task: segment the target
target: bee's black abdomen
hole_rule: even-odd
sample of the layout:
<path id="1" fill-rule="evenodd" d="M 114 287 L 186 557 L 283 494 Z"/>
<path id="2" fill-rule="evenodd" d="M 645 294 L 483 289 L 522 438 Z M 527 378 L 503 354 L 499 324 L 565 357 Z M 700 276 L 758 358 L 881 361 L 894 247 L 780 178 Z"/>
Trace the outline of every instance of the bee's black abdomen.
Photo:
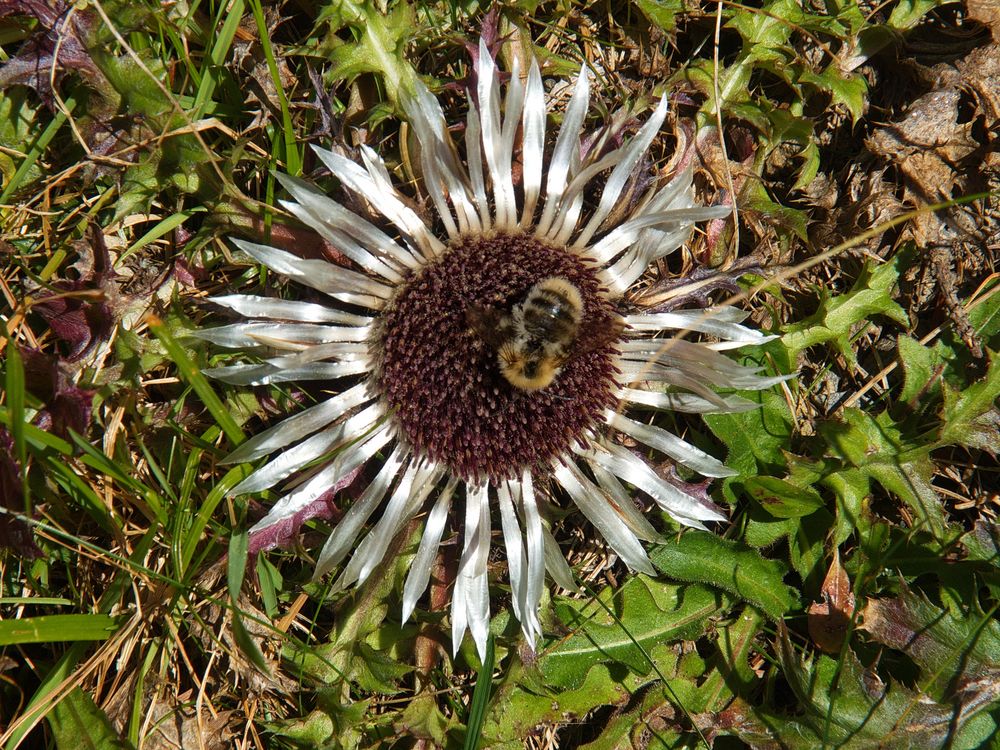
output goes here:
<path id="1" fill-rule="evenodd" d="M 580 323 L 582 302 L 579 293 L 574 286 L 564 279 L 554 277 L 538 283 L 529 292 L 521 306 L 524 330 L 529 337 L 545 342 L 554 342 L 567 343 L 574 338 Z"/>

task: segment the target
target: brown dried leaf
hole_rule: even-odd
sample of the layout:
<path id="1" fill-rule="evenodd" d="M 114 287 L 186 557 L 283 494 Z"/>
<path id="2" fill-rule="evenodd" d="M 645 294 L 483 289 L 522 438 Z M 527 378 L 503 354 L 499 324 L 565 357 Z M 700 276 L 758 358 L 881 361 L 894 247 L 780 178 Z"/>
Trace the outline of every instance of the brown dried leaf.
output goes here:
<path id="1" fill-rule="evenodd" d="M 949 201 L 955 196 L 987 191 L 1000 180 L 1000 45 L 993 44 L 973 50 L 955 63 L 920 69 L 921 80 L 932 89 L 915 101 L 902 119 L 876 131 L 866 142 L 868 149 L 902 174 L 904 204 L 917 207 Z M 983 268 L 986 256 L 980 252 L 981 245 L 990 243 L 989 203 L 981 200 L 968 204 L 952 206 L 942 211 L 922 211 L 909 224 L 905 233 L 924 249 L 929 260 L 914 307 L 919 308 L 940 296 L 947 314 L 975 357 L 982 357 L 982 348 L 961 301 L 964 281 Z"/>
<path id="2" fill-rule="evenodd" d="M 988 145 L 996 142 L 1000 137 L 998 126 L 1000 122 L 1000 43 L 974 49 L 954 66 L 957 72 L 955 85 L 960 85 L 975 99 L 976 115 L 983 119 L 983 130 Z M 993 12 L 1000 16 L 1000 0 L 989 0 L 993 6 Z"/>
<path id="3" fill-rule="evenodd" d="M 978 21 L 990 29 L 993 38 L 996 42 L 1000 42 L 1000 0 L 967 0 L 966 7 L 969 18 L 973 20 Z"/>
<path id="4" fill-rule="evenodd" d="M 871 152 L 897 164 L 906 177 L 911 192 L 916 192 L 922 202 L 936 203 L 948 196 L 960 177 L 955 167 L 976 150 L 977 144 L 971 134 L 971 122 L 959 123 L 959 107 L 961 92 L 956 88 L 948 86 L 928 93 L 916 100 L 903 120 L 879 129 L 868 139 L 867 146 Z"/>
<path id="5" fill-rule="evenodd" d="M 867 141 L 867 147 L 873 154 L 897 165 L 904 175 L 908 197 L 918 203 L 934 203 L 952 198 L 954 188 L 972 193 L 985 176 L 980 172 L 990 169 L 987 157 L 994 149 L 1000 117 L 1000 45 L 995 44 L 974 50 L 953 65 L 943 64 L 924 70 L 923 77 L 933 88 L 915 101 L 901 120 L 877 130 Z M 973 112 L 966 112 L 971 101 Z"/>
<path id="6" fill-rule="evenodd" d="M 232 746 L 231 742 L 235 735 L 233 721 L 236 711 L 224 711 L 213 714 L 203 707 L 200 715 L 190 707 L 194 697 L 189 693 L 175 698 L 168 691 L 159 696 L 153 696 L 150 704 L 146 709 L 147 722 L 150 729 L 144 736 L 142 746 L 146 750 L 183 750 L 189 748 L 201 748 L 205 750 L 222 750 Z"/>
<path id="7" fill-rule="evenodd" d="M 856 604 L 850 581 L 840 562 L 839 549 L 835 548 L 833 558 L 821 588 L 822 601 L 811 605 L 808 609 L 808 627 L 811 637 L 818 648 L 827 653 L 839 653 L 851 622 Z"/>

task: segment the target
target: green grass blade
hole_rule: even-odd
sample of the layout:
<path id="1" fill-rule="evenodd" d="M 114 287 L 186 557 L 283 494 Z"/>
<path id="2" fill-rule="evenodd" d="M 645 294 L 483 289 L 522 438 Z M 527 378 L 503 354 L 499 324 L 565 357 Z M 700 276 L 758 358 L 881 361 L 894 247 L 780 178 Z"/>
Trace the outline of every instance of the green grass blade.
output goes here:
<path id="1" fill-rule="evenodd" d="M 227 562 L 227 578 L 229 593 L 234 605 L 238 602 L 246 567 L 248 551 L 248 536 L 246 532 L 231 534 Z"/>
<path id="2" fill-rule="evenodd" d="M 177 212 L 159 222 L 124 251 L 117 262 L 119 264 L 127 258 L 150 243 L 171 232 L 197 213 L 204 213 L 208 209 L 202 205 L 191 209 Z"/>
<path id="3" fill-rule="evenodd" d="M 31 148 L 0 195 L 0 204 L 7 203 L 9 198 L 20 188 L 21 183 L 66 121 L 76 105 L 76 100 L 71 97 L 64 100 L 65 110 L 60 110 L 40 135 Z"/>
<path id="4" fill-rule="evenodd" d="M 299 154 L 295 129 L 292 121 L 287 97 L 284 91 L 273 48 L 267 28 L 260 0 L 250 0 L 250 7 L 256 23 L 260 42 L 264 52 L 270 74 L 277 94 L 282 115 L 282 132 L 284 149 L 285 171 L 294 176 L 300 175 L 302 170 L 302 162 Z"/>
<path id="5" fill-rule="evenodd" d="M 13 341 L 9 340 L 6 351 L 5 396 L 10 417 L 10 430 L 14 445 L 14 453 L 19 465 L 20 478 L 25 512 L 30 514 L 30 497 L 26 476 L 27 446 L 25 440 L 25 374 L 20 353 Z"/>
<path id="6" fill-rule="evenodd" d="M 206 527 L 219 503 L 226 497 L 228 492 L 248 475 L 252 469 L 248 466 L 244 465 L 232 469 L 213 487 L 198 510 L 198 513 L 191 526 L 186 532 L 185 537 L 181 544 L 179 566 L 176 574 L 179 579 L 184 580 L 186 572 L 190 570 L 197 546 Z"/>
<path id="7" fill-rule="evenodd" d="M 492 683 L 492 677 L 495 665 L 495 647 L 493 635 L 488 636 L 485 658 L 479 670 L 469 710 L 469 715 L 465 737 L 463 745 L 464 750 L 477 750 L 481 741 L 482 730 L 490 698 Z"/>
<path id="8" fill-rule="evenodd" d="M 182 380 L 190 385 L 233 445 L 237 445 L 245 439 L 239 426 L 201 371 L 188 356 L 184 348 L 177 342 L 163 323 L 156 321 L 151 324 L 150 328 L 163 345 L 175 365 Z"/>
<path id="9" fill-rule="evenodd" d="M 97 614 L 64 614 L 62 615 L 48 615 L 11 620 L 0 621 L 0 646 L 29 643 L 67 642 L 80 641 L 105 641 L 118 629 L 117 620 L 107 615 Z"/>
<path id="10" fill-rule="evenodd" d="M 211 99 L 220 81 L 225 61 L 228 56 L 244 10 L 243 0 L 235 0 L 232 5 L 220 4 L 219 9 L 220 15 L 226 13 L 225 20 L 215 39 L 209 56 L 205 63 L 195 100 L 192 115 L 194 119 L 200 119 L 204 114 L 205 108 Z"/>

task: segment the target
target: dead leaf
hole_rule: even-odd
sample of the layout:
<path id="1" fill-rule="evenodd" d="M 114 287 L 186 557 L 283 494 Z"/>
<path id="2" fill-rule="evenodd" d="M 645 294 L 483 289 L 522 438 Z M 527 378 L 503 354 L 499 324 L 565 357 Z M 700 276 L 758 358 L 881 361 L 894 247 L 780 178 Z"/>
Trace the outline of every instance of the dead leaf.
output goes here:
<path id="1" fill-rule="evenodd" d="M 994 41 L 1000 42 L 1000 0 L 967 0 L 966 7 L 969 18 L 979 22 L 990 29 Z"/>
<path id="2" fill-rule="evenodd" d="M 1000 45 L 994 44 L 975 49 L 956 63 L 918 69 L 922 81 L 932 89 L 914 102 L 903 118 L 875 131 L 866 143 L 869 151 L 893 166 L 903 176 L 903 203 L 916 208 L 946 202 L 957 196 L 987 192 L 1000 178 Z M 991 209 L 983 200 L 952 206 L 940 211 L 922 211 L 909 224 L 905 233 L 927 252 L 923 283 L 930 281 L 932 286 L 917 302 L 938 304 L 936 290 L 951 321 L 975 357 L 981 358 L 983 350 L 961 301 L 963 281 L 981 269 L 985 257 L 979 248 L 991 241 L 988 221 L 982 221 Z"/>
<path id="3" fill-rule="evenodd" d="M 839 549 L 835 548 L 833 558 L 821 588 L 822 601 L 812 604 L 808 609 L 808 627 L 810 635 L 818 648 L 827 653 L 839 653 L 851 623 L 856 604 L 850 581 L 840 562 Z"/>

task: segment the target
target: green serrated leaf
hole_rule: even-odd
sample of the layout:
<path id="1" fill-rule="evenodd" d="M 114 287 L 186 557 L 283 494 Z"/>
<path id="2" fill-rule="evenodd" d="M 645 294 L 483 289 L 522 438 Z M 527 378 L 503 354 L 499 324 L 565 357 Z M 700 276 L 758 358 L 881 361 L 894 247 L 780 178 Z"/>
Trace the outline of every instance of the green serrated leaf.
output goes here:
<path id="1" fill-rule="evenodd" d="M 377 650 L 366 643 L 360 642 L 355 650 L 356 657 L 353 661 L 353 676 L 359 686 L 368 691 L 391 695 L 399 692 L 398 681 L 414 670 L 411 666 L 396 660 L 384 651 Z"/>
<path id="2" fill-rule="evenodd" d="M 798 24 L 802 14 L 801 7 L 791 0 L 775 0 L 764 5 L 761 12 L 747 11 L 734 13 L 733 18 L 725 25 L 736 30 L 747 44 L 758 45 L 765 47 L 777 47 L 787 44 L 794 26 Z"/>
<path id="3" fill-rule="evenodd" d="M 699 122 L 699 133 L 706 133 L 705 127 L 715 127 L 715 115 L 717 103 L 721 101 L 723 112 L 729 112 L 738 104 L 749 101 L 749 92 L 748 88 L 753 69 L 748 65 L 735 65 L 720 72 L 719 79 L 719 95 L 717 100 L 715 92 L 714 64 L 709 60 L 698 60 L 683 69 L 680 75 L 687 84 L 692 86 L 707 98 L 700 111 L 704 113 L 703 122 Z"/>
<path id="4" fill-rule="evenodd" d="M 823 554 L 830 532 L 831 527 L 838 528 L 834 517 L 823 507 L 803 518 L 792 518 L 778 519 L 770 516 L 761 510 L 751 511 L 743 537 L 745 543 L 756 549 L 765 549 L 784 539 L 788 547 L 790 564 L 795 571 L 804 580 L 815 574 L 818 566 L 823 561 Z M 854 525 L 848 525 L 844 533 L 845 538 L 855 532 Z"/>
<path id="5" fill-rule="evenodd" d="M 120 178 L 119 198 L 115 205 L 113 221 L 117 222 L 132 214 L 148 213 L 153 201 L 162 188 L 159 173 L 160 154 L 155 152 L 138 164 L 127 169 Z"/>
<path id="6" fill-rule="evenodd" d="M 812 660 L 801 660 L 795 653 L 786 631 L 782 626 L 779 639 L 779 654 L 782 671 L 796 698 L 798 711 L 793 717 L 766 707 L 735 706 L 747 719 L 736 727 L 735 734 L 754 747 L 777 745 L 788 750 L 809 750 L 820 747 L 836 747 L 842 750 L 866 750 L 877 747 L 933 748 L 944 747 L 974 750 L 996 727 L 982 710 L 989 705 L 990 691 L 996 687 L 980 683 L 953 701 L 941 702 L 921 691 L 915 691 L 891 679 L 884 682 L 874 670 L 865 669 L 852 651 L 848 650 L 840 662 L 824 655 Z"/>
<path id="7" fill-rule="evenodd" d="M 900 335 L 897 339 L 897 354 L 904 373 L 904 385 L 899 394 L 899 401 L 912 404 L 918 395 L 926 396 L 940 390 L 940 378 L 935 376 L 935 372 L 944 366 L 939 357 L 933 349 L 924 346 L 915 340 L 907 336 Z"/>
<path id="8" fill-rule="evenodd" d="M 890 262 L 875 267 L 869 262 L 850 292 L 834 297 L 822 298 L 820 309 L 809 317 L 788 327 L 782 341 L 795 356 L 806 348 L 822 343 L 833 343 L 841 354 L 851 362 L 856 361 L 851 342 L 854 326 L 866 321 L 874 315 L 883 315 L 904 326 L 908 325 L 908 318 L 904 310 L 889 296 L 900 275 L 913 261 L 912 253 L 902 252 L 895 255 Z"/>
<path id="9" fill-rule="evenodd" d="M 810 141 L 800 152 L 798 156 L 802 160 L 802 164 L 798 171 L 798 175 L 793 185 L 793 189 L 800 189 L 810 184 L 815 178 L 819 171 L 821 161 L 819 147 L 814 141 Z"/>
<path id="10" fill-rule="evenodd" d="M 866 510 L 870 487 L 868 478 L 864 471 L 853 469 L 842 469 L 830 472 L 821 482 L 833 492 L 837 500 L 835 543 L 839 545 L 855 532 L 865 535 L 870 525 L 869 515 Z"/>
<path id="11" fill-rule="evenodd" d="M 647 748 L 651 750 L 665 750 L 669 748 L 691 747 L 688 743 L 679 742 L 685 734 L 676 726 L 669 725 L 656 727 L 655 731 L 651 731 L 649 717 L 673 713 L 678 702 L 675 695 L 660 685 L 653 685 L 642 693 L 641 700 L 634 700 L 622 709 L 613 713 L 605 725 L 593 727 L 600 734 L 594 739 L 582 746 L 581 750 L 623 750 L 627 748 Z M 672 679 L 671 684 L 680 687 L 692 684 L 678 679 Z"/>
<path id="12" fill-rule="evenodd" d="M 773 620 L 779 620 L 798 603 L 798 597 L 794 590 L 782 581 L 788 571 L 777 561 L 764 559 L 758 552 L 735 541 L 723 539 L 712 534 L 701 532 L 687 532 L 674 542 L 656 547 L 649 556 L 653 564 L 666 575 L 680 580 L 706 584 L 730 593 L 756 606 Z"/>
<path id="13" fill-rule="evenodd" d="M 726 624 L 720 624 L 713 644 L 718 653 L 716 658 L 709 660 L 712 666 L 699 685 L 697 699 L 685 705 L 689 710 L 699 712 L 716 712 L 725 708 L 735 696 L 750 694 L 760 679 L 749 664 L 765 619 L 755 608 L 747 607 L 741 612 L 739 617 Z"/>
<path id="14" fill-rule="evenodd" d="M 962 391 L 958 391 L 945 384 L 943 391 L 944 401 L 941 416 L 943 424 L 937 445 L 964 445 L 994 452 L 1000 444 L 1000 409 L 996 406 L 1000 395 L 1000 356 L 991 352 L 989 367 L 985 376 L 980 380 Z"/>
<path id="15" fill-rule="evenodd" d="M 830 94 L 833 105 L 840 104 L 850 113 L 853 125 L 857 123 L 864 114 L 865 100 L 868 93 L 867 83 L 861 75 L 850 73 L 846 74 L 839 70 L 837 66 L 831 65 L 822 72 L 818 74 L 807 71 L 803 72 L 799 80 L 803 83 L 811 84 Z"/>
<path id="16" fill-rule="evenodd" d="M 856 0 L 831 0 L 826 6 L 828 10 L 842 25 L 845 35 L 855 35 L 865 25 L 866 21 L 865 15 Z"/>
<path id="17" fill-rule="evenodd" d="M 972 530 L 962 537 L 962 541 L 968 553 L 968 559 L 986 562 L 1000 569 L 1000 529 L 994 524 L 980 520 L 975 525 Z"/>
<path id="18" fill-rule="evenodd" d="M 684 6 L 682 0 L 635 0 L 635 5 L 649 21 L 664 31 L 670 31 L 675 28 L 677 15 L 683 11 Z"/>
<path id="19" fill-rule="evenodd" d="M 412 36 L 416 27 L 413 8 L 406 2 L 398 2 L 387 14 L 383 14 L 370 2 L 344 2 L 339 12 L 342 21 L 356 29 L 360 37 L 356 43 L 339 41 L 329 57 L 333 66 L 327 77 L 333 80 L 350 80 L 363 73 L 375 73 L 381 75 L 386 85 L 387 93 L 391 100 L 396 101 L 401 91 L 409 89 L 416 74 L 404 53 L 406 45 Z"/>
<path id="20" fill-rule="evenodd" d="M 362 724 L 369 709 L 370 701 L 361 701 L 345 704 L 335 703 L 328 700 L 323 702 L 323 708 L 312 711 L 301 718 L 280 723 L 273 727 L 275 735 L 287 739 L 304 750 L 356 747 L 360 738 L 359 728 Z"/>
<path id="21" fill-rule="evenodd" d="M 725 443 L 729 451 L 726 460 L 727 465 L 749 476 L 784 464 L 783 450 L 787 445 L 792 433 L 792 418 L 786 401 L 778 394 L 770 392 L 759 392 L 746 395 L 752 400 L 759 400 L 762 408 L 729 414 L 705 414 L 704 420 L 714 434 Z"/>
<path id="22" fill-rule="evenodd" d="M 928 456 L 929 449 L 924 446 L 910 444 L 888 414 L 883 412 L 875 417 L 856 409 L 845 409 L 841 421 L 821 423 L 819 433 L 825 438 L 831 452 L 852 466 L 862 471 L 860 477 L 867 481 L 873 479 L 902 500 L 914 511 L 918 524 L 922 525 L 938 540 L 944 539 L 946 526 L 941 502 L 931 483 L 933 465 Z"/>
<path id="23" fill-rule="evenodd" d="M 741 195 L 742 201 L 741 206 L 743 210 L 756 212 L 766 217 L 783 229 L 791 232 L 804 242 L 808 240 L 808 218 L 805 212 L 781 205 L 771 199 L 760 180 L 747 182 L 747 186 Z"/>
<path id="24" fill-rule="evenodd" d="M 331 684 L 350 679 L 378 679 L 376 674 L 384 664 L 367 663 L 365 659 L 380 651 L 379 659 L 385 659 L 395 644 L 402 640 L 399 630 L 385 622 L 389 612 L 388 596 L 396 585 L 405 576 L 411 559 L 409 555 L 396 554 L 391 557 L 394 564 L 379 566 L 361 587 L 356 594 L 342 602 L 337 612 L 336 629 L 327 642 L 315 648 L 307 648 L 289 643 L 287 656 L 298 664 L 303 673 L 321 684 Z M 391 680 L 398 676 L 391 672 L 391 665 L 385 665 L 389 672 L 379 672 Z M 421 532 L 418 527 L 409 541 L 414 545 Z M 318 592 L 319 597 L 326 592 Z"/>
<path id="25" fill-rule="evenodd" d="M 563 723 L 575 717 L 581 719 L 600 706 L 626 705 L 633 693 L 623 684 L 618 669 L 613 675 L 607 666 L 597 663 L 582 673 L 577 686 L 550 692 L 539 693 L 515 687 L 509 691 L 497 696 L 483 730 L 484 746 L 496 746 L 502 742 L 512 746 L 523 747 L 523 738 L 528 737 L 542 722 Z"/>
<path id="26" fill-rule="evenodd" d="M 717 613 L 721 605 L 718 595 L 701 586 L 676 586 L 636 575 L 616 593 L 614 601 L 605 605 L 611 609 L 610 613 L 596 601 L 582 604 L 575 600 L 562 600 L 557 607 L 557 612 L 563 623 L 573 634 L 557 642 L 539 658 L 539 668 L 547 685 L 564 689 L 576 688 L 592 666 L 599 663 L 615 663 L 643 675 L 648 675 L 653 667 L 648 651 L 653 645 L 677 639 L 694 637 L 706 628 L 708 618 Z"/>
<path id="27" fill-rule="evenodd" d="M 459 725 L 455 716 L 446 717 L 442 712 L 434 696 L 425 692 L 421 692 L 408 702 L 402 713 L 400 721 L 401 727 L 410 736 L 416 739 L 423 739 L 431 741 L 438 747 L 444 747 L 446 743 L 446 738 L 449 731 Z"/>
<path id="28" fill-rule="evenodd" d="M 956 614 L 938 607 L 916 592 L 905 588 L 899 597 L 870 599 L 864 611 L 863 629 L 877 642 L 906 653 L 922 670 L 921 688 L 936 696 L 947 697 L 955 687 L 980 679 L 984 674 L 1000 672 L 996 656 L 1000 653 L 1000 624 L 992 617 L 996 612 L 980 613 L 975 601 L 966 603 L 967 613 Z M 1000 685 L 993 685 L 993 700 L 1000 700 Z"/>
<path id="29" fill-rule="evenodd" d="M 788 539 L 790 559 L 793 568 L 804 581 L 808 581 L 813 577 L 823 572 L 819 566 L 823 561 L 824 552 L 833 518 L 825 509 L 821 509 L 805 518 L 800 519 L 792 534 Z"/>

